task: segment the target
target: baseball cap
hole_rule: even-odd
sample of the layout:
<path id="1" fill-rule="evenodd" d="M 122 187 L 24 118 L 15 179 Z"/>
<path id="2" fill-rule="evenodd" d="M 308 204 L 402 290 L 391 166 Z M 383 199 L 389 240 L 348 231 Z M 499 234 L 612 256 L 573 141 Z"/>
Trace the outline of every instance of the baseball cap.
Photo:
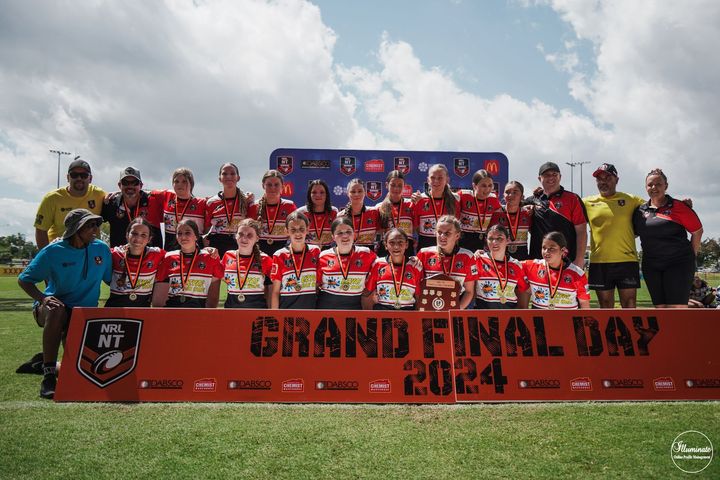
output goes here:
<path id="1" fill-rule="evenodd" d="M 556 163 L 552 162 L 546 162 L 540 166 L 538 175 L 542 175 L 548 171 L 555 171 L 560 172 L 560 168 L 559 167 Z"/>
<path id="2" fill-rule="evenodd" d="M 606 163 L 604 163 L 598 167 L 593 173 L 593 176 L 596 177 L 601 172 L 605 172 L 609 174 L 613 175 L 617 177 L 618 173 L 616 167 L 612 164 Z"/>
<path id="3" fill-rule="evenodd" d="M 91 169 L 89 163 L 83 160 L 78 157 L 76 157 L 74 161 L 70 163 L 69 167 L 68 168 L 68 173 L 72 171 L 73 169 L 77 168 L 81 168 L 85 170 L 89 173 L 91 173 Z"/>
<path id="4" fill-rule="evenodd" d="M 129 177 L 133 177 L 137 179 L 138 181 L 142 182 L 141 177 L 140 171 L 132 166 L 127 166 L 121 173 L 119 180 L 122 181 L 124 178 Z"/>
<path id="5" fill-rule="evenodd" d="M 94 214 L 89 210 L 80 208 L 72 210 L 67 214 L 64 220 L 65 231 L 63 235 L 63 239 L 67 239 L 71 237 L 81 229 L 87 222 L 92 221 L 98 222 L 98 225 L 103 223 L 102 217 Z"/>

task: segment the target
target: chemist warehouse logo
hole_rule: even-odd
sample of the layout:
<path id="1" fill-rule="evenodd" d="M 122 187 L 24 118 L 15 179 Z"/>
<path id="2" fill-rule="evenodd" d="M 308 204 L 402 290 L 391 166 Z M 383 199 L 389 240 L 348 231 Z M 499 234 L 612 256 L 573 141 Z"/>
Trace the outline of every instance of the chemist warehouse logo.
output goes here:
<path id="1" fill-rule="evenodd" d="M 79 372 L 86 378 L 99 387 L 103 388 L 130 374 L 135 368 L 139 351 L 142 326 L 142 320 L 118 319 L 94 319 L 86 322 L 79 354 L 77 366 Z"/>

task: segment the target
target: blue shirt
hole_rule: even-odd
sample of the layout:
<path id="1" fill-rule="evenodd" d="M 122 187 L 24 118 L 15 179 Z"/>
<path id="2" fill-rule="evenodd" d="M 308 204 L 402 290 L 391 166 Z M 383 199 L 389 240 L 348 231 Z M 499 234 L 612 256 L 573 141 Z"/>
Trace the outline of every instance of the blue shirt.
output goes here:
<path id="1" fill-rule="evenodd" d="M 68 307 L 97 307 L 100 293 L 101 282 L 110 283 L 112 274 L 112 265 L 110 249 L 106 244 L 98 240 L 94 240 L 85 248 L 75 248 L 66 240 L 60 240 L 49 244 L 40 251 L 18 278 L 22 281 L 35 284 L 47 280 L 45 295 L 52 295 L 59 299 Z"/>

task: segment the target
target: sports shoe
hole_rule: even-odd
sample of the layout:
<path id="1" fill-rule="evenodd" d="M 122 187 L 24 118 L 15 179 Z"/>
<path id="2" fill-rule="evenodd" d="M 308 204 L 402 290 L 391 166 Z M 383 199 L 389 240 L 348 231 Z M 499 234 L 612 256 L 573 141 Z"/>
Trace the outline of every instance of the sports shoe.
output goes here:
<path id="1" fill-rule="evenodd" d="M 55 375 L 47 375 L 43 377 L 40 389 L 40 397 L 47 399 L 53 399 L 56 387 L 57 379 Z"/>
<path id="2" fill-rule="evenodd" d="M 38 352 L 40 353 L 35 354 L 31 359 L 21 365 L 16 369 L 16 373 L 21 374 L 43 374 L 43 352 Z"/>

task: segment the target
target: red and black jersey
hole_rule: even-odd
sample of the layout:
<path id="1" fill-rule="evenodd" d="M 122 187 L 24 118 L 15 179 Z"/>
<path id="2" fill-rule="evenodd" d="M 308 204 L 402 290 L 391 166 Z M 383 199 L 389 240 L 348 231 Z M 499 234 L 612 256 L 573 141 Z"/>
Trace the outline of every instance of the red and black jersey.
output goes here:
<path id="1" fill-rule="evenodd" d="M 272 267 L 272 258 L 261 252 L 258 260 L 255 255 L 238 255 L 236 250 L 228 250 L 222 258 L 222 265 L 224 269 L 224 281 L 227 286 L 227 296 L 224 308 L 251 308 L 262 309 L 267 308 L 265 296 L 265 287 L 269 282 L 269 278 Z"/>
<path id="2" fill-rule="evenodd" d="M 319 263 L 320 247 L 309 244 L 304 252 L 296 253 L 291 253 L 290 247 L 286 247 L 279 250 L 274 254 L 271 278 L 272 282 L 281 281 L 279 304 L 279 309 L 312 309 L 316 308 L 317 292 L 317 271 Z"/>
<path id="3" fill-rule="evenodd" d="M 438 247 L 427 247 L 420 250 L 417 255 L 423 267 L 425 279 L 435 274 L 444 273 L 452 277 L 460 286 L 460 292 L 463 293 L 465 289 L 464 282 L 473 282 L 477 280 L 478 272 L 477 265 L 472 253 L 468 250 L 459 247 L 453 255 L 445 255 L 441 256 L 438 251 Z"/>
<path id="4" fill-rule="evenodd" d="M 165 237 L 165 241 L 164 245 L 166 250 L 171 251 L 179 248 L 175 237 L 177 225 L 181 220 L 186 219 L 194 221 L 198 228 L 200 234 L 204 234 L 205 222 L 206 199 L 198 197 L 192 197 L 189 199 L 178 199 L 173 191 L 166 190 L 152 191 L 152 194 L 161 199 L 163 206 L 163 218 Z"/>
<path id="5" fill-rule="evenodd" d="M 524 271 L 531 293 L 531 304 L 533 308 L 544 309 L 579 309 L 578 300 L 590 300 L 587 279 L 584 272 L 574 264 L 570 263 L 560 269 L 553 269 L 548 267 L 545 260 L 531 259 L 522 262 Z"/>
<path id="6" fill-rule="evenodd" d="M 127 253 L 127 244 L 115 247 L 111 250 L 112 260 L 112 279 L 110 285 L 110 295 L 105 305 L 107 307 L 147 307 L 151 305 L 152 295 L 157 273 L 165 256 L 165 251 L 156 247 L 147 247 L 141 256 L 135 256 Z"/>
<path id="7" fill-rule="evenodd" d="M 418 234 L 419 243 L 417 248 L 422 248 L 436 244 L 436 224 L 438 219 L 444 215 L 449 214 L 448 207 L 444 198 L 436 199 L 432 199 L 426 194 L 422 194 L 421 198 L 415 204 L 413 208 L 413 224 Z M 459 201 L 456 196 L 454 214 L 456 217 L 460 211 Z"/>
<path id="8" fill-rule="evenodd" d="M 477 259 L 478 277 L 476 282 L 475 297 L 475 309 L 509 309 L 517 307 L 516 289 L 521 292 L 527 291 L 528 286 L 522 264 L 513 258 L 506 257 L 506 261 L 493 261 L 488 254 L 483 254 Z"/>
<path id="9" fill-rule="evenodd" d="M 355 244 L 359 246 L 363 246 L 374 249 L 376 239 L 378 233 L 381 229 L 379 213 L 375 208 L 368 208 L 364 206 L 360 214 L 351 215 L 347 209 L 343 209 L 338 213 L 338 217 L 346 216 L 352 218 L 354 232 Z"/>
<path id="10" fill-rule="evenodd" d="M 414 232 L 413 209 L 413 203 L 407 199 L 402 199 L 397 203 L 388 202 L 389 209 L 384 215 L 382 211 L 384 203 L 382 202 L 378 204 L 374 207 L 378 212 L 380 219 L 381 228 L 385 231 L 393 228 L 397 228 L 403 231 L 408 237 L 412 238 Z"/>
<path id="11" fill-rule="evenodd" d="M 109 202 L 102 205 L 101 217 L 110 224 L 110 247 L 122 246 L 127 243 L 127 228 L 130 222 L 138 217 L 142 217 L 152 225 L 151 230 L 152 237 L 150 246 L 162 247 L 162 236 L 159 227 L 163 217 L 163 199 L 157 196 L 141 190 L 138 195 L 138 199 L 135 206 L 131 207 L 124 201 L 121 192 L 116 192 Z"/>
<path id="12" fill-rule="evenodd" d="M 489 227 L 498 224 L 506 228 L 510 235 L 507 248 L 509 255 L 518 260 L 524 260 L 529 258 L 528 247 L 529 232 L 532 225 L 532 211 L 530 207 L 521 207 L 514 213 L 508 214 L 506 208 L 504 207 L 493 212 Z"/>
<path id="13" fill-rule="evenodd" d="M 642 205 L 635 210 L 633 217 L 634 233 L 640 237 L 643 254 L 643 263 L 650 261 L 660 264 L 664 262 L 671 262 L 694 255 L 691 244 L 687 237 L 687 232 L 692 233 L 696 232 L 702 228 L 702 224 L 694 210 L 684 203 L 666 195 L 667 201 L 665 205 L 659 208 L 655 208 L 648 202 Z"/>
<path id="14" fill-rule="evenodd" d="M 496 196 L 492 194 L 483 200 L 478 200 L 472 190 L 462 190 L 460 193 L 460 211 L 457 217 L 460 221 L 463 233 L 477 234 L 486 231 L 490 225 L 492 216 L 495 211 L 502 208 L 500 203 Z"/>
<path id="15" fill-rule="evenodd" d="M 161 282 L 169 282 L 168 300 L 165 306 L 184 307 L 204 307 L 210 286 L 214 278 L 220 279 L 224 278 L 224 270 L 220 260 L 212 257 L 204 249 L 196 254 L 184 254 L 179 250 L 167 252 L 155 280 Z M 183 265 L 182 270 L 183 275 L 181 278 L 181 261 Z"/>
<path id="16" fill-rule="evenodd" d="M 309 213 L 306 205 L 297 209 L 309 219 L 308 233 L 306 238 L 306 242 L 311 245 L 316 245 L 323 249 L 332 245 L 333 240 L 330 226 L 337 216 L 339 211 L 334 206 L 329 213 L 325 212 L 319 213 Z"/>
<path id="17" fill-rule="evenodd" d="M 249 206 L 246 201 L 243 206 L 239 195 L 241 193 L 238 189 L 236 196 L 232 198 L 224 198 L 223 192 L 218 192 L 218 194 L 208 198 L 206 202 L 205 219 L 205 225 L 207 229 L 210 246 L 217 248 L 222 256 L 228 250 L 236 249 L 237 245 L 235 238 L 240 221 L 247 217 Z"/>
<path id="18" fill-rule="evenodd" d="M 422 263 L 414 256 L 407 257 L 404 265 L 392 265 L 388 257 L 378 257 L 374 264 L 368 277 L 366 288 L 369 291 L 375 291 L 378 299 L 377 307 L 384 309 L 415 309 L 416 292 L 423 277 Z"/>
<path id="19" fill-rule="evenodd" d="M 351 252 L 345 255 L 337 254 L 335 248 L 322 251 L 319 256 L 317 277 L 319 289 L 318 308 L 323 309 L 361 309 L 361 295 L 366 289 L 367 278 L 377 255 L 366 247 L 355 246 Z"/>
<path id="20" fill-rule="evenodd" d="M 531 234 L 530 253 L 531 258 L 541 258 L 542 237 L 546 234 L 553 231 L 558 231 L 562 233 L 567 241 L 569 253 L 568 258 L 574 259 L 577 251 L 577 237 L 575 226 L 587 223 L 587 216 L 583 202 L 577 194 L 567 191 L 561 186 L 558 191 L 548 195 L 543 192 L 526 199 L 526 203 L 534 205 L 533 221 L 530 230 Z"/>
<path id="21" fill-rule="evenodd" d="M 259 204 L 250 205 L 248 217 L 255 218 L 261 221 L 262 225 L 260 237 L 260 247 L 263 252 L 269 255 L 273 255 L 278 249 L 284 247 L 289 237 L 285 223 L 285 220 L 289 214 L 296 210 L 296 205 L 290 200 L 281 198 L 279 203 L 274 205 L 266 204 L 263 212 L 261 213 Z"/>

